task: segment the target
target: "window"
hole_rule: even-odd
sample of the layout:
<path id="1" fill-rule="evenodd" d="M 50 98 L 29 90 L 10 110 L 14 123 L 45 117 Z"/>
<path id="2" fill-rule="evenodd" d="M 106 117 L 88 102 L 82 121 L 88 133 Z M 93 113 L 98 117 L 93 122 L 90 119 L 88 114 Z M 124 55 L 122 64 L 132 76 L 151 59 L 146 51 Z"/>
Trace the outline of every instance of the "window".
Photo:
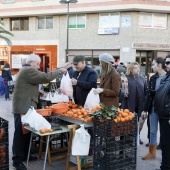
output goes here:
<path id="1" fill-rule="evenodd" d="M 29 18 L 28 17 L 26 18 L 11 18 L 10 21 L 11 27 L 11 31 L 19 31 L 23 30 L 24 31 L 29 30 Z"/>
<path id="2" fill-rule="evenodd" d="M 79 14 L 81 15 L 71 15 L 69 18 L 69 28 L 85 28 L 86 26 L 86 16 L 83 14 Z"/>
<path id="3" fill-rule="evenodd" d="M 139 21 L 139 25 L 140 27 L 151 28 L 162 29 L 166 29 L 167 27 L 167 15 L 165 14 L 148 13 L 147 13 L 140 13 Z"/>
<path id="4" fill-rule="evenodd" d="M 53 17 L 49 16 L 51 17 L 38 17 L 38 29 L 53 29 Z"/>
<path id="5" fill-rule="evenodd" d="M 99 28 L 119 28 L 120 26 L 120 17 L 119 13 L 107 13 L 103 14 L 100 14 L 99 17 Z"/>
<path id="6" fill-rule="evenodd" d="M 14 0 L 5 0 L 2 2 L 7 3 L 12 3 L 16 1 Z"/>

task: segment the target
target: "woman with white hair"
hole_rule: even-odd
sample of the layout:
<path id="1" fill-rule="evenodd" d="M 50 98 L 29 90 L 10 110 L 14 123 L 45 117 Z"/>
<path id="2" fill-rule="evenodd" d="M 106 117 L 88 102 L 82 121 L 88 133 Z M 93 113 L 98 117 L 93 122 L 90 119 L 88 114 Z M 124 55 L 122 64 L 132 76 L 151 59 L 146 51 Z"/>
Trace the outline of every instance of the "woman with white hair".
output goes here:
<path id="1" fill-rule="evenodd" d="M 119 106 L 119 99 L 118 99 L 120 87 L 120 77 L 118 73 L 112 65 L 114 62 L 114 57 L 107 53 L 102 53 L 101 55 L 100 53 L 99 59 L 101 67 L 101 69 L 100 88 L 95 89 L 94 92 L 96 94 L 100 94 L 100 101 L 107 106 L 110 107 L 114 106 L 117 107 Z"/>

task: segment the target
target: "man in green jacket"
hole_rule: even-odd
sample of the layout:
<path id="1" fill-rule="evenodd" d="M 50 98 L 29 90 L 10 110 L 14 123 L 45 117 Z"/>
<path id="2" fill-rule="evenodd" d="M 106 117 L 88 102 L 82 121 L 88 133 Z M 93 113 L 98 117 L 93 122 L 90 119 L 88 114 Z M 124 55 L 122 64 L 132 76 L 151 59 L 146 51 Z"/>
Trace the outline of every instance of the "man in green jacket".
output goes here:
<path id="1" fill-rule="evenodd" d="M 14 119 L 15 127 L 12 151 L 13 149 L 13 166 L 18 170 L 24 170 L 28 169 L 25 166 L 22 162 L 26 159 L 28 151 L 29 141 L 30 137 L 30 133 L 26 133 L 23 128 L 22 126 L 21 119 L 21 115 L 26 114 L 30 106 L 34 106 L 35 110 L 37 108 L 38 98 L 39 93 L 38 86 L 39 84 L 48 83 L 54 79 L 60 74 L 64 74 L 67 70 L 65 68 L 61 68 L 56 70 L 52 72 L 45 73 L 38 70 L 41 60 L 39 56 L 34 54 L 30 54 L 27 59 L 25 66 L 19 71 L 15 84 L 15 89 L 13 97 L 13 107 Z"/>

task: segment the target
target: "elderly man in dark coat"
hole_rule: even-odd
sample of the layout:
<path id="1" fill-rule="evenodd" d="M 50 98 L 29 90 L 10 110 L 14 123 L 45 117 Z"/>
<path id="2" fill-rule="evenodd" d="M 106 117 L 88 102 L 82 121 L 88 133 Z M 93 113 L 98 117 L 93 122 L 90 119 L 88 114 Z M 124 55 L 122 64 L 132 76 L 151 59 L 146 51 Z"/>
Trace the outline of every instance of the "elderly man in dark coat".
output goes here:
<path id="1" fill-rule="evenodd" d="M 85 56 L 81 56 L 81 55 L 79 56 L 75 56 L 73 60 L 73 64 L 76 70 L 73 75 L 72 81 L 73 87 L 73 94 L 76 105 L 77 103 L 80 106 L 84 106 L 86 99 L 88 94 L 92 88 L 96 88 L 97 86 L 97 75 L 93 69 L 87 66 L 86 65 L 85 60 Z"/>
<path id="2" fill-rule="evenodd" d="M 27 65 L 22 67 L 17 76 L 17 78 L 15 84 L 15 89 L 13 97 L 13 105 L 14 121 L 15 127 L 12 151 L 13 149 L 13 166 L 18 170 L 26 170 L 26 166 L 22 163 L 25 158 L 26 158 L 28 150 L 30 134 L 25 132 L 22 126 L 21 120 L 21 116 L 27 113 L 28 110 L 30 106 L 32 106 L 36 109 L 37 107 L 39 91 L 38 90 L 38 85 L 40 84 L 47 83 L 54 79 L 61 73 L 65 73 L 66 69 L 65 68 L 61 68 L 49 73 L 40 72 L 38 69 L 40 65 L 41 60 L 39 56 L 34 54 L 32 54 L 28 56 L 26 63 Z"/>

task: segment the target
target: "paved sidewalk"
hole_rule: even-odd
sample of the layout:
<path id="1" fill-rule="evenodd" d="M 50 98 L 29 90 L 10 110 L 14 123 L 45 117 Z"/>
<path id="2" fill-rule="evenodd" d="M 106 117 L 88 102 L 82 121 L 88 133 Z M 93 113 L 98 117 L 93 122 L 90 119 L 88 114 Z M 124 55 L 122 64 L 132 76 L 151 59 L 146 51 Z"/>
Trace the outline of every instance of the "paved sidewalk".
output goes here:
<path id="1" fill-rule="evenodd" d="M 154 170 L 157 168 L 159 168 L 161 160 L 161 152 L 159 149 L 157 152 L 157 156 L 156 158 L 152 160 L 146 161 L 141 160 L 141 157 L 147 153 L 148 151 L 148 147 L 145 147 L 145 144 L 148 142 L 147 135 L 147 130 L 146 121 L 143 128 L 143 129 L 141 133 L 141 139 L 143 140 L 144 144 L 144 145 L 142 145 L 138 146 L 137 151 L 137 170 Z M 0 113 L 0 117 L 1 117 L 9 121 L 9 152 L 10 166 L 10 170 L 13 170 L 11 158 L 12 156 L 12 148 L 11 150 L 13 136 L 14 126 L 13 114 L 11 113 L 12 111 L 12 101 L 5 101 L 4 96 L 0 96 L 0 107 L 1 105 Z M 65 160 L 57 160 L 59 161 L 54 161 L 52 162 L 52 166 L 46 165 L 46 170 L 65 170 Z M 43 160 L 39 160 L 41 161 L 37 161 L 31 162 L 30 161 L 28 170 L 42 170 L 43 164 Z M 92 168 L 86 168 L 86 170 L 91 170 L 94 168 L 90 167 Z M 158 138 L 159 139 L 159 135 Z M 157 141 L 159 142 L 159 140 Z"/>

